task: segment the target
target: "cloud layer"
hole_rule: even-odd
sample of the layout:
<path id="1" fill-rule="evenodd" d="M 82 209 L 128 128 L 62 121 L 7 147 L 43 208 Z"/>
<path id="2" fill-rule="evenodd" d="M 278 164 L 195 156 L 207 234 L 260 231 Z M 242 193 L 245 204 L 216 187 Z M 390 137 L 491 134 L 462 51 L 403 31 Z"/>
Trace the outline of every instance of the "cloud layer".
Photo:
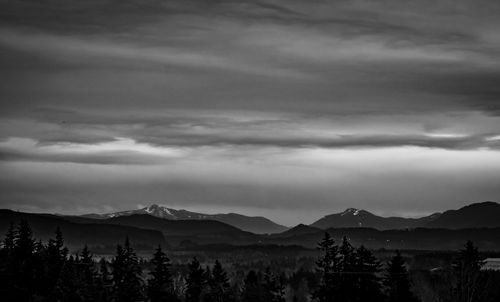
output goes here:
<path id="1" fill-rule="evenodd" d="M 68 213 L 125 209 L 151 201 L 206 211 L 239 211 L 251 214 L 268 214 L 289 225 L 351 206 L 362 207 L 381 213 L 424 214 L 474 201 L 497 200 L 500 193 L 500 101 L 500 44 L 499 25 L 500 4 L 493 0 L 442 0 L 408 1 L 394 0 L 318 1 L 290 0 L 240 1 L 175 1 L 103 0 L 29 1 L 13 0 L 0 3 L 0 165 L 5 172 L 0 178 L 0 206 L 35 211 L 58 211 Z"/>

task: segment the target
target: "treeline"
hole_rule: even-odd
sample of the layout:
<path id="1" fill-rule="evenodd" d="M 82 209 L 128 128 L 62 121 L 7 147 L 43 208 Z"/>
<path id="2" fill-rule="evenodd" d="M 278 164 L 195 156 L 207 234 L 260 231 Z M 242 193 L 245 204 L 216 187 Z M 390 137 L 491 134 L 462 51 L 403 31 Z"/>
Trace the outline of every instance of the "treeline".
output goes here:
<path id="1" fill-rule="evenodd" d="M 46 243 L 34 240 L 30 227 L 26 221 L 21 221 L 17 226 L 11 225 L 2 243 L 0 254 L 0 297 L 2 301 L 57 301 L 136 302 L 140 301 L 233 302 L 337 301 L 348 302 L 416 302 L 421 300 L 413 293 L 406 262 L 399 252 L 383 267 L 371 251 L 363 247 L 353 247 L 345 237 L 339 245 L 327 233 L 317 247 L 323 252 L 316 264 L 316 271 L 311 272 L 299 270 L 289 276 L 273 272 L 270 268 L 245 272 L 241 279 L 231 278 L 219 260 L 211 266 L 203 267 L 198 259 L 194 258 L 188 263 L 186 272 L 182 274 L 172 269 L 171 261 L 159 246 L 150 261 L 144 262 L 139 259 L 127 238 L 123 245 L 117 245 L 114 257 L 110 260 L 103 258 L 97 260 L 86 246 L 77 255 L 70 255 L 64 243 L 61 231 L 57 229 L 53 238 Z M 438 301 L 470 302 L 479 301 L 497 301 L 498 296 L 485 295 L 491 282 L 488 278 L 488 274 L 481 271 L 483 260 L 473 242 L 468 242 L 454 263 L 452 276 L 445 276 L 450 289 L 442 294 Z"/>

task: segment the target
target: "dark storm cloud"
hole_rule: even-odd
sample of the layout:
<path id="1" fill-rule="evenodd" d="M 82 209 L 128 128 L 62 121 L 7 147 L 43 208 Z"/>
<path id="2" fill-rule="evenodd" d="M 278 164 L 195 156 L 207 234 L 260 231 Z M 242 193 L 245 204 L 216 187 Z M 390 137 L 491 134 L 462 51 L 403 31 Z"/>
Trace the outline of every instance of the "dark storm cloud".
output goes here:
<path id="1" fill-rule="evenodd" d="M 430 76 L 427 81 L 422 81 L 420 88 L 429 91 L 445 95 L 452 95 L 458 98 L 462 98 L 464 103 L 471 108 L 482 111 L 488 114 L 496 115 L 500 115 L 500 69 L 498 70 L 474 71 L 465 71 L 461 73 L 454 74 L 438 75 Z"/>
<path id="2" fill-rule="evenodd" d="M 14 0 L 12 1 L 2 1 L 2 9 L 0 13 L 1 24 L 32 27 L 38 29 L 42 29 L 61 32 L 71 32 L 76 30 L 90 33 L 105 30 L 125 30 L 143 23 L 148 22 L 152 18 L 158 17 L 169 13 L 173 8 L 167 5 L 173 1 L 168 1 L 166 6 L 164 1 L 154 0 L 143 1 L 137 0 L 125 0 L 121 1 L 107 0 L 97 0 L 81 1 L 77 0 L 35 1 Z"/>
<path id="3" fill-rule="evenodd" d="M 98 154 L 77 155 L 73 154 L 59 154 L 55 155 L 47 154 L 27 153 L 19 150 L 12 151 L 12 150 L 0 150 L 0 160 L 5 161 L 41 162 L 50 162 L 55 163 L 59 162 L 68 163 L 93 164 L 106 165 L 114 165 L 118 164 L 123 165 L 142 165 L 155 164 L 159 162 L 152 159 L 141 156 L 132 152 L 102 152 Z"/>
<path id="4" fill-rule="evenodd" d="M 46 103 L 62 98 L 74 99 L 78 106 L 94 101 L 102 106 L 113 103 L 115 98 L 127 99 L 116 90 L 149 80 L 154 87 L 138 87 L 134 100 L 143 95 L 141 102 L 156 104 L 159 95 L 171 94 L 164 103 L 175 106 L 234 108 L 309 110 L 333 112 L 342 107 L 360 108 L 373 101 L 379 103 L 381 112 L 393 107 L 415 106 L 416 102 L 436 109 L 436 97 L 443 97 L 439 102 L 448 108 L 470 106 L 488 111 L 492 106 L 474 106 L 475 97 L 484 98 L 480 78 L 472 80 L 480 89 L 458 97 L 459 91 L 419 88 L 433 85 L 454 75 L 475 68 L 479 78 L 482 72 L 490 72 L 477 64 L 490 64 L 489 68 L 498 69 L 494 29 L 496 24 L 493 18 L 499 6 L 492 1 L 482 1 L 480 6 L 469 1 L 416 3 L 392 1 L 351 1 L 307 3 L 300 1 L 278 1 L 266 2 L 226 1 L 205 2 L 201 1 L 139 2 L 130 1 L 120 5 L 110 1 L 69 1 L 60 7 L 35 4 L 50 12 L 41 14 L 41 22 L 59 22 L 60 26 L 44 29 L 37 24 L 30 25 L 34 18 L 8 18 L 4 21 L 11 30 L 4 33 L 4 43 L 17 54 L 36 56 L 28 66 L 31 71 L 40 61 L 38 71 L 46 71 L 60 66 L 61 70 L 80 67 L 92 69 L 93 79 L 101 78 L 101 83 L 94 83 L 82 73 L 75 79 L 89 95 L 83 101 L 81 92 L 57 92 L 47 84 L 40 88 L 33 82 L 33 94 L 6 87 L 3 98 L 7 103 L 15 94 L 17 104 L 32 102 L 35 94 Z M 127 30 L 116 33 L 100 27 L 130 19 L 128 15 L 148 12 L 140 23 L 131 18 Z M 104 68 L 115 70 L 128 69 L 132 74 L 128 80 L 110 72 L 100 72 Z M 185 90 L 178 92 L 170 79 L 184 75 Z M 288 75 L 299 76 L 304 84 L 280 78 Z M 147 69 L 161 71 L 146 78 L 140 75 Z M 14 16 L 25 11 L 15 7 L 5 12 Z M 96 29 L 91 35 L 81 31 L 86 25 Z M 190 87 L 193 83 L 207 81 L 207 87 Z M 25 23 L 21 29 L 10 23 L 15 19 Z M 272 75 L 275 79 L 257 80 L 258 75 Z M 208 67 L 207 76 L 192 73 Z M 76 14 L 76 26 L 61 16 L 72 18 Z M 404 106 L 393 104 L 393 100 L 402 98 Z M 105 103 L 101 99 L 104 92 L 111 95 Z M 33 75 L 26 75 L 21 78 L 28 82 Z M 237 100 L 252 98 L 243 105 Z M 116 6 L 115 10 L 109 11 L 103 8 Z M 250 18 L 243 21 L 240 17 L 245 14 Z M 330 107 L 332 97 L 337 104 Z M 59 86 L 75 84 L 60 82 Z M 158 89 L 161 84 L 166 85 L 164 90 Z M 471 101 L 460 103 L 464 97 Z M 409 93 L 404 88 L 417 91 Z"/>
<path id="5" fill-rule="evenodd" d="M 295 137 L 252 137 L 232 136 L 226 137 L 222 136 L 196 135 L 185 134 L 171 137 L 149 137 L 141 136 L 138 141 L 157 145 L 176 146 L 195 146 L 218 145 L 261 146 L 293 148 L 310 147 L 337 148 L 380 148 L 389 147 L 412 146 L 431 148 L 436 148 L 460 150 L 473 149 L 484 147 L 495 147 L 494 143 L 489 143 L 484 139 L 488 136 L 456 137 L 435 137 L 420 135 L 373 135 L 369 136 L 353 135 L 339 135 L 334 138 Z"/>

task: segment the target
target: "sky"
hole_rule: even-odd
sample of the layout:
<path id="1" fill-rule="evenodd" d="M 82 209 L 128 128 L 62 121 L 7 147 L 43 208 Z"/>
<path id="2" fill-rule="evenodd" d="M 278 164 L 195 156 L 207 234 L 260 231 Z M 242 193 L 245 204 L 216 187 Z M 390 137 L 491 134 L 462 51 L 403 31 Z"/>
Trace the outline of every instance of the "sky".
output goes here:
<path id="1" fill-rule="evenodd" d="M 483 201 L 500 201 L 500 1 L 491 0 L 213 0 L 0 0 L 0 207 L 24 211 L 72 214 L 99 213 L 131 209 L 154 203 L 206 213 L 231 212 L 265 216 L 285 225 L 313 222 L 323 216 L 353 207 L 365 209 L 377 214 L 415 217 Z"/>

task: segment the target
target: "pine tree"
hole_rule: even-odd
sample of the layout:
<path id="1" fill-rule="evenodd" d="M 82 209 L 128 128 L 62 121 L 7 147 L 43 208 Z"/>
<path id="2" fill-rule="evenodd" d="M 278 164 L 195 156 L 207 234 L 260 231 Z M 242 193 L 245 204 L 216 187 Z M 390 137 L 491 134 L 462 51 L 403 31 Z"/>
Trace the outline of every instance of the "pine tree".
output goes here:
<path id="1" fill-rule="evenodd" d="M 381 289 L 380 281 L 377 275 L 380 271 L 380 262 L 375 257 L 371 251 L 362 246 L 360 246 L 355 253 L 356 263 L 354 267 L 354 271 L 357 272 L 355 285 L 356 286 L 355 297 L 355 301 L 361 302 L 368 301 L 376 302 L 377 301 L 383 301 L 383 295 Z"/>
<path id="2" fill-rule="evenodd" d="M 78 277 L 80 281 L 81 293 L 84 301 L 96 301 L 100 295 L 99 282 L 97 281 L 95 269 L 95 261 L 93 260 L 93 256 L 89 250 L 86 243 L 80 254 L 79 260 L 76 264 Z"/>
<path id="3" fill-rule="evenodd" d="M 9 226 L 8 230 L 2 243 L 2 247 L 8 258 L 9 257 L 10 257 L 14 251 L 15 245 L 15 240 L 16 236 L 14 224 L 11 222 Z"/>
<path id="4" fill-rule="evenodd" d="M 469 240 L 465 244 L 464 249 L 460 250 L 460 254 L 459 257 L 455 263 L 454 270 L 457 282 L 454 291 L 455 295 L 454 299 L 458 302 L 469 302 L 480 301 L 483 291 L 485 283 L 482 279 L 481 268 L 484 264 L 484 258 L 479 253 L 478 248 L 474 246 L 473 242 Z"/>
<path id="5" fill-rule="evenodd" d="M 340 262 L 339 265 L 340 269 L 339 270 L 338 299 L 344 302 L 356 301 L 356 295 L 353 293 L 356 293 L 357 287 L 356 280 L 357 282 L 358 273 L 356 270 L 356 256 L 354 248 L 350 243 L 347 237 L 343 237 L 342 243 L 339 247 Z"/>
<path id="6" fill-rule="evenodd" d="M 36 291 L 38 295 L 43 296 L 47 296 L 52 293 L 53 295 L 55 283 L 50 283 L 47 274 L 48 270 L 47 259 L 47 246 L 43 244 L 41 240 L 38 240 L 35 244 L 33 256 L 33 261 L 34 265 L 33 272 L 33 278 L 36 285 Z"/>
<path id="7" fill-rule="evenodd" d="M 416 297 L 411 291 L 411 287 L 405 261 L 398 250 L 395 256 L 388 262 L 383 282 L 386 287 L 386 293 L 388 301 L 389 302 L 409 301 L 407 302 L 419 301 Z"/>
<path id="8" fill-rule="evenodd" d="M 33 238 L 33 234 L 31 228 L 26 220 L 21 220 L 18 227 L 15 238 L 15 253 L 18 258 L 23 259 L 27 259 L 33 254 L 35 246 L 35 241 Z"/>
<path id="9" fill-rule="evenodd" d="M 201 296 L 204 289 L 206 285 L 206 276 L 204 271 L 196 257 L 195 256 L 189 265 L 189 270 L 188 275 L 186 279 L 186 289 L 185 294 L 186 298 L 186 302 L 196 302 L 200 301 Z"/>
<path id="10" fill-rule="evenodd" d="M 24 296 L 32 297 L 36 291 L 37 285 L 35 277 L 35 269 L 37 266 L 35 254 L 35 242 L 31 228 L 26 220 L 21 220 L 15 233 L 16 235 L 14 240 L 15 244 L 12 260 L 12 274 L 14 285 Z"/>
<path id="11" fill-rule="evenodd" d="M 131 302 L 142 301 L 144 297 L 141 274 L 142 272 L 139 266 L 137 256 L 130 244 L 128 237 L 127 236 L 123 247 L 119 245 L 117 246 L 116 255 L 112 264 L 113 270 L 113 294 L 112 301 L 121 302 Z"/>
<path id="12" fill-rule="evenodd" d="M 151 302 L 168 301 L 178 301 L 178 299 L 174 292 L 172 276 L 170 270 L 170 260 L 164 252 L 162 251 L 161 246 L 158 246 L 152 260 L 153 268 L 150 274 L 151 274 L 152 278 L 148 280 L 148 296 Z"/>
<path id="13" fill-rule="evenodd" d="M 64 241 L 62 233 L 59 227 L 57 227 L 55 233 L 55 239 L 50 239 L 47 246 L 47 274 L 46 285 L 48 290 L 54 288 L 57 282 L 62 268 L 66 260 L 68 252 L 67 248 L 64 245 Z"/>
<path id="14" fill-rule="evenodd" d="M 216 302 L 220 302 L 229 301 L 235 298 L 231 296 L 229 280 L 226 273 L 221 264 L 218 260 L 216 260 L 213 268 L 208 282 L 210 289 L 208 297 L 204 300 L 207 302 L 211 301 Z"/>
<path id="15" fill-rule="evenodd" d="M 340 262 L 339 249 L 334 240 L 327 231 L 322 240 L 318 245 L 318 249 L 323 252 L 323 256 L 318 260 L 316 261 L 317 271 L 321 277 L 320 286 L 312 294 L 313 298 L 321 302 L 331 301 L 336 298 L 336 293 L 338 288 L 339 276 L 338 274 L 340 266 Z"/>
<path id="16" fill-rule="evenodd" d="M 14 258 L 16 234 L 16 231 L 13 223 L 10 223 L 9 228 L 2 243 L 2 247 L 0 255 L 2 257 L 2 261 L 1 265 L 4 265 L 4 269 L 5 279 L 9 282 L 13 282 L 12 278 L 14 277 L 17 272 L 17 266 L 15 265 Z M 13 287 L 8 285 L 10 284 L 5 284 L 9 287 Z"/>

